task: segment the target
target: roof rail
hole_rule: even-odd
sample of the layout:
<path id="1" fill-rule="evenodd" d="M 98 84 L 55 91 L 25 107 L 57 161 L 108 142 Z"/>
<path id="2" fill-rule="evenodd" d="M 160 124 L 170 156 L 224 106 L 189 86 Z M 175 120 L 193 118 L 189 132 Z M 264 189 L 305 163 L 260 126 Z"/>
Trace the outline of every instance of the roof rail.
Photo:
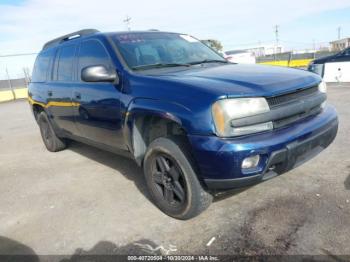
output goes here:
<path id="1" fill-rule="evenodd" d="M 93 34 L 99 32 L 101 32 L 95 29 L 85 29 L 81 30 L 56 38 L 48 42 L 43 46 L 43 50 L 48 48 L 59 44 L 62 42 L 79 37 Z"/>

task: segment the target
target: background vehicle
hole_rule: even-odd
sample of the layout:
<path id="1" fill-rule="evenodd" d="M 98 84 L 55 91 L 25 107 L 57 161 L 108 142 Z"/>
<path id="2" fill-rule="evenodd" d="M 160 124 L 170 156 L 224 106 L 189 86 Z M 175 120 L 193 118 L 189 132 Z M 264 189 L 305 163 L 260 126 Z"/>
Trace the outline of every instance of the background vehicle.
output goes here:
<path id="1" fill-rule="evenodd" d="M 334 55 L 314 60 L 309 64 L 308 70 L 313 72 L 322 76 L 325 82 L 350 82 L 350 48 L 348 48 Z"/>
<path id="2" fill-rule="evenodd" d="M 255 64 L 256 62 L 255 55 L 250 52 L 243 50 L 232 50 L 230 51 L 225 51 L 224 54 L 225 59 L 226 59 L 230 62 L 234 63 L 247 64 Z"/>
<path id="3" fill-rule="evenodd" d="M 196 216 L 210 205 L 213 191 L 255 184 L 287 171 L 315 155 L 330 144 L 336 135 L 338 123 L 336 112 L 333 107 L 325 105 L 326 93 L 324 84 L 318 76 L 307 71 L 265 66 L 231 64 L 207 46 L 189 35 L 152 31 L 136 32 L 103 33 L 90 29 L 76 32 L 53 40 L 45 44 L 35 63 L 32 82 L 29 88 L 29 100 L 47 150 L 54 152 L 64 149 L 67 145 L 67 139 L 72 139 L 133 158 L 144 170 L 146 182 L 155 204 L 168 215 L 181 219 L 186 219 Z"/>

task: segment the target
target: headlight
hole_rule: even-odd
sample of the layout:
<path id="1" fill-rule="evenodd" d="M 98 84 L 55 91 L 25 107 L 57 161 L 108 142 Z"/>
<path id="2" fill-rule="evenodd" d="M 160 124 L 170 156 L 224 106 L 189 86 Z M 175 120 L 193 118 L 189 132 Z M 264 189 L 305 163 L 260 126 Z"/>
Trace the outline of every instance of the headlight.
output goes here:
<path id="1" fill-rule="evenodd" d="M 236 136 L 241 135 L 269 130 L 270 130 L 274 127 L 271 122 L 254 125 L 250 126 L 238 127 L 234 127 L 231 125 L 231 121 L 237 119 L 245 117 L 252 116 L 268 112 L 270 109 L 267 102 L 265 98 L 236 98 L 232 99 L 227 99 L 219 100 L 213 104 L 212 109 L 212 113 L 216 129 L 217 135 L 224 137 Z"/>
<path id="2" fill-rule="evenodd" d="M 327 88 L 326 83 L 322 80 L 318 86 L 318 90 L 323 93 L 326 93 L 327 92 Z"/>

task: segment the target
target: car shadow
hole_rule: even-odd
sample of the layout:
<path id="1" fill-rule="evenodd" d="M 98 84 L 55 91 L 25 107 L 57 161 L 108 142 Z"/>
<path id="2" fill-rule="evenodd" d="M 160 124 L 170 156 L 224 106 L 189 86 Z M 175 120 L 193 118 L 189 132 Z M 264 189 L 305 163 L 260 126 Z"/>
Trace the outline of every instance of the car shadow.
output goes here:
<path id="1" fill-rule="evenodd" d="M 131 159 L 106 151 L 78 142 L 72 141 L 69 146 L 70 150 L 92 160 L 116 170 L 122 174 L 126 178 L 133 181 L 138 190 L 150 201 L 150 196 L 147 189 L 142 169 Z"/>
<path id="2" fill-rule="evenodd" d="M 74 141 L 71 141 L 69 147 L 70 150 L 92 160 L 116 170 L 129 180 L 133 181 L 138 190 L 150 201 L 152 202 L 147 188 L 145 179 L 143 174 L 143 170 L 133 160 L 123 156 L 113 153 L 99 149 L 95 147 L 78 142 Z M 213 202 L 220 201 L 238 194 L 248 189 L 249 187 L 241 188 L 229 190 L 212 192 L 214 196 Z"/>
<path id="3" fill-rule="evenodd" d="M 19 261 L 24 262 L 40 262 L 39 258 L 33 249 L 21 243 L 11 239 L 1 236 L 0 237 L 0 261 L 15 262 Z"/>
<path id="4" fill-rule="evenodd" d="M 75 253 L 68 258 L 65 258 L 58 261 L 63 262 L 80 262 L 93 261 L 104 262 L 125 261 L 127 260 L 126 256 L 123 260 L 123 255 L 161 255 L 170 251 L 161 246 L 157 246 L 153 241 L 146 239 L 142 239 L 122 246 L 117 246 L 116 244 L 109 241 L 101 241 L 89 250 L 85 250 L 80 248 L 76 249 Z"/>
<path id="5" fill-rule="evenodd" d="M 350 190 L 350 173 L 344 182 L 345 189 Z"/>
<path id="6" fill-rule="evenodd" d="M 224 200 L 228 198 L 230 198 L 241 193 L 250 188 L 251 187 L 243 187 L 245 188 L 240 188 L 228 190 L 222 191 L 218 191 L 213 194 L 214 196 L 213 202 L 216 202 Z"/>
<path id="7" fill-rule="evenodd" d="M 130 255 L 160 255 L 169 254 L 172 252 L 176 251 L 175 246 L 164 247 L 158 245 L 152 241 L 147 239 L 143 239 L 119 246 L 109 241 L 101 241 L 99 242 L 89 250 L 85 250 L 81 248 L 75 250 L 74 254 L 60 255 L 37 255 L 33 249 L 19 242 L 2 236 L 0 236 L 0 261 L 13 262 L 37 262 L 46 261 L 69 262 L 78 262 L 95 261 L 104 262 L 126 260 L 123 256 Z"/>

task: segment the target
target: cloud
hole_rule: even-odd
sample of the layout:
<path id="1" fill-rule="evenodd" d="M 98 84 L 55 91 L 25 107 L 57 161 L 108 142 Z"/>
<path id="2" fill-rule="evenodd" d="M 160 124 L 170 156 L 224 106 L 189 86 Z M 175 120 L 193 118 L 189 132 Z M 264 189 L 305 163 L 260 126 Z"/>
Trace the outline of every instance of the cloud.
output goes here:
<path id="1" fill-rule="evenodd" d="M 205 0 L 192 1 L 186 0 L 169 1 L 159 0 L 138 1 L 134 0 L 123 1 L 107 0 L 73 0 L 69 1 L 55 0 L 28 0 L 16 5 L 0 5 L 0 54 L 9 53 L 21 53 L 39 51 L 45 42 L 60 35 L 84 28 L 96 28 L 102 31 L 118 31 L 127 29 L 123 21 L 128 14 L 131 18 L 131 28 L 137 30 L 142 30 L 154 28 L 168 31 L 185 32 L 201 38 L 216 38 L 220 40 L 227 46 L 233 46 L 233 43 L 256 42 L 260 40 L 273 40 L 273 24 L 286 24 L 299 18 L 330 10 L 350 7 L 350 2 L 346 0 L 311 0 L 307 1 L 301 0 L 287 1 L 263 0 L 223 0 L 219 1 Z M 26 65 L 32 63 L 33 58 L 23 58 L 22 60 Z M 12 58 L 17 64 L 21 62 L 20 58 Z M 3 64 L 0 57 L 0 78 Z"/>

